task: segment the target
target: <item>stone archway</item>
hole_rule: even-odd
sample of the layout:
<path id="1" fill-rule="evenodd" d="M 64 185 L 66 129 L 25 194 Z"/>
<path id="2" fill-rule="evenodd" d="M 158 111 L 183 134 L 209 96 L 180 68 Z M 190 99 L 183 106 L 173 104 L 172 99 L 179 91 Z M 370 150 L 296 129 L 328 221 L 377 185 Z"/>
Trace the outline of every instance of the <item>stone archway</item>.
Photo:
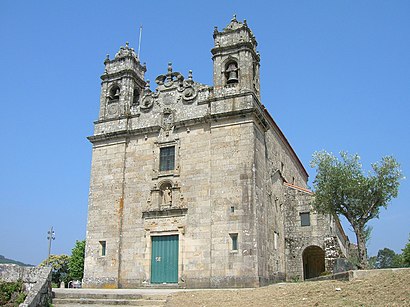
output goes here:
<path id="1" fill-rule="evenodd" d="M 305 280 L 311 278 L 318 277 L 321 273 L 325 271 L 325 253 L 323 249 L 317 246 L 309 246 L 304 250 L 302 255 L 303 261 L 303 271 Z"/>

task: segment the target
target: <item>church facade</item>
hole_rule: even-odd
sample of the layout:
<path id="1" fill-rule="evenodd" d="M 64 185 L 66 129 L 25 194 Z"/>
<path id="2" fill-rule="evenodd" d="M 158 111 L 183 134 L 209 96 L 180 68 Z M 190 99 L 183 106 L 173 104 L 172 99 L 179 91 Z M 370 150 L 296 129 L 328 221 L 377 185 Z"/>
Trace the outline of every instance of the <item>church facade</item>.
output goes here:
<path id="1" fill-rule="evenodd" d="M 260 58 L 255 37 L 245 21 L 241 22 L 235 18 L 221 31 L 214 29 L 214 46 L 211 51 L 213 62 L 213 86 L 195 82 L 191 70 L 186 76 L 174 71 L 170 62 L 166 73 L 155 78 L 156 89 L 152 92 L 150 83 L 143 77 L 147 67 L 141 64 L 134 50 L 127 45 L 120 48 L 114 59 L 106 59 L 102 82 L 99 117 L 95 123 L 94 135 L 88 138 L 93 146 L 85 258 L 84 287 L 105 288 L 127 288 L 168 285 L 191 288 L 226 287 L 255 287 L 282 280 L 311 278 L 331 270 L 335 259 L 346 256 L 348 241 L 337 218 L 315 213 L 310 205 L 313 194 L 307 188 L 308 174 L 284 135 L 261 102 L 259 83 Z"/>

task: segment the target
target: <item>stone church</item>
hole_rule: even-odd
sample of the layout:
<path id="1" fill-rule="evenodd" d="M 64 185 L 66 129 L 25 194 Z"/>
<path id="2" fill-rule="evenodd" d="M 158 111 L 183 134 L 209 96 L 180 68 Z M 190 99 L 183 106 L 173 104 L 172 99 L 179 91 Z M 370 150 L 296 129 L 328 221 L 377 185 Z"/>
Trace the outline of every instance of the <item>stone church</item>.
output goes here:
<path id="1" fill-rule="evenodd" d="M 155 90 L 151 89 L 152 84 L 143 77 L 147 66 L 142 65 L 134 50 L 127 45 L 121 48 L 112 60 L 107 55 L 102 81 L 99 115 L 94 128 L 94 135 L 88 138 L 93 146 L 86 243 L 84 287 L 103 288 L 129 288 L 149 286 L 170 286 L 194 288 L 239 287 L 256 287 L 283 280 L 311 278 L 331 270 L 336 259 L 346 257 L 348 241 L 337 218 L 315 213 L 311 207 L 312 193 L 307 186 L 308 174 L 283 133 L 262 103 L 260 92 L 260 58 L 255 37 L 245 21 L 241 22 L 235 18 L 220 32 L 216 26 L 213 33 L 214 45 L 211 51 L 213 63 L 213 86 L 205 85 L 195 81 L 191 71 L 186 75 L 174 71 L 170 62 L 166 72 L 155 79 Z"/>

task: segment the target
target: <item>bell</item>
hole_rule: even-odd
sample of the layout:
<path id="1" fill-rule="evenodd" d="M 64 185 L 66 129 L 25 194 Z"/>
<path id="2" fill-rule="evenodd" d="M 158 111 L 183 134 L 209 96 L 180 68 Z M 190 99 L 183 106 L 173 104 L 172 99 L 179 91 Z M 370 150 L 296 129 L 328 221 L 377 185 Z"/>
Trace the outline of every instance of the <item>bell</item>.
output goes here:
<path id="1" fill-rule="evenodd" d="M 120 89 L 119 91 L 118 87 L 114 95 L 114 98 L 119 98 L 120 94 Z"/>
<path id="2" fill-rule="evenodd" d="M 226 71 L 228 74 L 227 82 L 228 84 L 233 83 L 237 83 L 238 81 L 238 69 L 236 64 L 234 63 L 230 63 Z"/>
<path id="3" fill-rule="evenodd" d="M 235 70 L 231 70 L 228 75 L 228 79 L 227 81 L 228 85 L 230 83 L 237 83 L 238 81 L 237 71 Z"/>

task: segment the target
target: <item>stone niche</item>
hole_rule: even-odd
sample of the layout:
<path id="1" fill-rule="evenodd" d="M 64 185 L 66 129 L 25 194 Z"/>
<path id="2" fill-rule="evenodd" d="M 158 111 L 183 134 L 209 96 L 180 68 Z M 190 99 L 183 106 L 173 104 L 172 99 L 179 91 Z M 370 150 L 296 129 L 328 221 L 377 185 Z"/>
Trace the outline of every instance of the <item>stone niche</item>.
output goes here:
<path id="1" fill-rule="evenodd" d="M 143 217 L 148 218 L 166 216 L 184 215 L 187 211 L 187 207 L 180 187 L 178 183 L 170 180 L 164 180 L 157 184 L 154 184 L 150 191 L 150 195 L 148 198 L 145 210 L 143 212 Z"/>

